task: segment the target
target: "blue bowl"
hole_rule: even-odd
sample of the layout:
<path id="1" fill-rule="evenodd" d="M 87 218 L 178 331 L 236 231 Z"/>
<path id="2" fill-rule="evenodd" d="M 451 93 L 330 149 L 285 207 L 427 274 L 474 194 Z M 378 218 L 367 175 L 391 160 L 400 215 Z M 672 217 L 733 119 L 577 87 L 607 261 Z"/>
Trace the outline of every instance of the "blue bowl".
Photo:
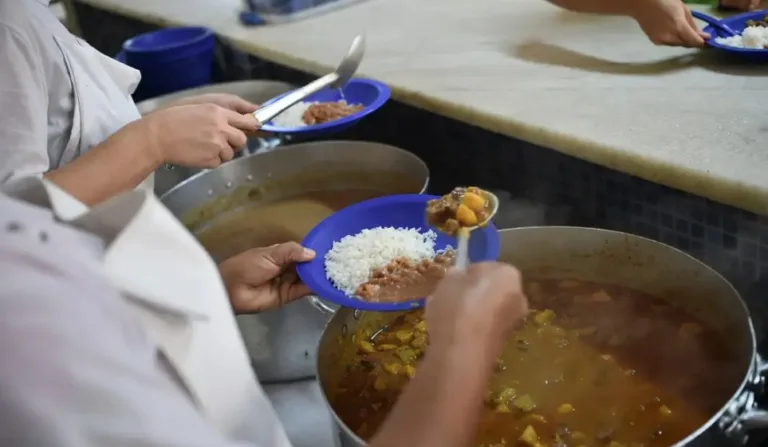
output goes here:
<path id="1" fill-rule="evenodd" d="M 389 87 L 382 83 L 374 80 L 358 78 L 349 81 L 342 89 L 344 97 L 349 104 L 361 104 L 365 106 L 362 110 L 350 116 L 323 124 L 309 126 L 289 128 L 275 126 L 270 121 L 264 124 L 261 129 L 269 132 L 300 136 L 320 136 L 338 132 L 356 123 L 385 104 L 390 97 L 391 93 Z M 334 102 L 342 99 L 341 93 L 336 89 L 326 88 L 306 98 L 305 102 Z M 274 102 L 291 92 L 287 92 L 266 102 L 265 105 Z"/>
<path id="2" fill-rule="evenodd" d="M 403 311 L 423 306 L 424 298 L 396 303 L 373 303 L 349 296 L 335 287 L 326 276 L 325 267 L 325 256 L 330 250 L 335 242 L 348 235 L 355 235 L 363 230 L 378 227 L 415 228 L 423 232 L 433 229 L 426 222 L 425 211 L 427 202 L 439 196 L 417 194 L 406 194 L 381 197 L 354 204 L 333 214 L 318 224 L 303 240 L 303 245 L 316 251 L 316 258 L 310 262 L 299 264 L 297 268 L 299 277 L 313 292 L 323 299 L 347 307 L 370 311 Z M 498 230 L 490 223 L 487 227 L 474 231 L 469 242 L 469 257 L 472 262 L 496 260 L 499 254 L 499 243 Z M 435 250 L 443 249 L 450 245 L 457 248 L 456 239 L 434 230 L 437 234 Z"/>
<path id="3" fill-rule="evenodd" d="M 726 37 L 715 27 L 709 25 L 702 29 L 712 37 L 706 43 L 711 47 L 729 53 L 729 54 L 743 59 L 755 61 L 763 61 L 768 60 L 768 49 L 737 48 L 718 43 L 716 37 Z M 768 14 L 768 10 L 760 10 L 736 15 L 726 18 L 720 20 L 720 22 L 728 26 L 735 32 L 740 33 L 746 28 L 746 21 L 751 20 L 758 21 L 764 19 Z"/>

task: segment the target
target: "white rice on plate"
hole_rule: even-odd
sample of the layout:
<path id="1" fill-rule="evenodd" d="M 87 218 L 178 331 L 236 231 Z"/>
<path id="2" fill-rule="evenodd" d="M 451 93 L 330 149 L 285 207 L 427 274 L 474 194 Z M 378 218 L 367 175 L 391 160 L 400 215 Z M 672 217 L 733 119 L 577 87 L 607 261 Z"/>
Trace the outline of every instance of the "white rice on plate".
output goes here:
<path id="1" fill-rule="evenodd" d="M 271 120 L 270 124 L 283 128 L 298 128 L 307 126 L 303 119 L 303 115 L 312 104 L 316 104 L 318 102 L 300 102 L 295 104 Z"/>
<path id="2" fill-rule="evenodd" d="M 768 44 L 768 27 L 751 26 L 744 29 L 741 35 L 729 37 L 718 37 L 714 40 L 719 44 L 739 48 L 765 49 Z"/>
<path id="3" fill-rule="evenodd" d="M 384 267 L 395 259 L 403 257 L 413 262 L 418 262 L 424 259 L 431 259 L 441 252 L 435 250 L 436 233 L 432 229 L 423 234 L 418 229 L 408 228 L 378 227 L 370 229 L 366 229 L 355 235 L 348 235 L 335 242 L 332 247 L 325 256 L 325 264 L 326 276 L 333 284 L 337 288 L 349 296 L 354 296 L 359 286 L 368 281 L 372 270 Z"/>

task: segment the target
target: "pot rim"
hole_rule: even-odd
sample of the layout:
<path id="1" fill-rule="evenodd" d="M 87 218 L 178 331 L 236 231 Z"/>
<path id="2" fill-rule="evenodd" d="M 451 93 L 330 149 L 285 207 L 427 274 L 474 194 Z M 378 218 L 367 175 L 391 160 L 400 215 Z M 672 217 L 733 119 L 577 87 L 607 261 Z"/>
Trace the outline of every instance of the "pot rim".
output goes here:
<path id="1" fill-rule="evenodd" d="M 390 150 L 412 158 L 422 165 L 426 174 L 419 193 L 423 193 L 427 190 L 430 179 L 430 171 L 428 166 L 425 161 L 413 153 L 401 148 L 383 143 L 371 141 L 343 140 L 330 140 L 326 141 L 318 141 L 294 144 L 290 144 L 282 145 L 274 151 L 250 154 L 243 156 L 231 161 L 236 163 L 251 159 L 252 157 L 267 156 L 286 150 L 305 148 L 310 148 L 314 146 L 328 146 L 334 144 L 372 144 L 380 146 L 385 146 Z M 182 189 L 205 175 L 219 168 L 212 169 L 203 169 L 178 183 L 163 193 L 158 199 L 163 202 L 171 195 Z M 226 165 L 222 164 L 220 167 Z"/>
<path id="2" fill-rule="evenodd" d="M 709 270 L 726 284 L 737 298 L 744 311 L 749 332 L 751 345 L 751 354 L 749 362 L 740 384 L 733 393 L 707 421 L 680 441 L 669 447 L 684 447 L 703 434 L 719 421 L 729 409 L 730 404 L 743 394 L 750 380 L 755 373 L 755 366 L 758 358 L 757 347 L 757 341 L 752 317 L 750 311 L 742 297 L 730 281 L 713 268 L 687 253 L 681 250 L 659 241 L 645 237 L 619 231 L 606 229 L 578 226 L 531 226 L 501 229 L 499 233 L 512 232 L 516 230 L 523 230 L 546 229 L 552 230 L 561 229 L 576 229 L 624 235 L 635 239 L 647 241 L 662 245 L 685 256 L 691 261 L 696 263 Z M 330 404 L 322 382 L 318 379 L 322 397 L 338 428 L 360 445 L 368 444 L 363 440 L 341 420 Z M 316 376 L 320 379 L 320 344 L 318 344 L 315 362 Z M 321 340 L 327 331 L 330 324 L 341 313 L 337 311 L 328 319 L 321 336 Z M 350 309 L 346 311 L 361 312 L 358 310 Z"/>

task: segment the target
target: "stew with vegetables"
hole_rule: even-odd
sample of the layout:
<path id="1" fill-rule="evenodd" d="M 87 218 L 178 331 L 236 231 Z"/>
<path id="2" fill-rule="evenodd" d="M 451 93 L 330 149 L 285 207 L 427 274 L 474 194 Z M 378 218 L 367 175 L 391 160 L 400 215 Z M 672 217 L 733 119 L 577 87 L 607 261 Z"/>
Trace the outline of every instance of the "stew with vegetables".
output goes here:
<path id="1" fill-rule="evenodd" d="M 668 447 L 683 439 L 702 425 L 730 398 L 738 382 L 738 362 L 720 334 L 667 301 L 619 286 L 573 280 L 542 279 L 528 282 L 525 286 L 532 311 L 497 360 L 484 405 L 476 443 L 478 447 L 520 446 L 525 447 Z M 380 332 L 360 331 L 354 335 L 357 353 L 332 399 L 332 406 L 343 422 L 360 437 L 367 440 L 374 434 L 396 401 L 403 386 L 418 373 L 418 362 L 428 345 L 427 325 L 420 310 L 399 316 Z"/>

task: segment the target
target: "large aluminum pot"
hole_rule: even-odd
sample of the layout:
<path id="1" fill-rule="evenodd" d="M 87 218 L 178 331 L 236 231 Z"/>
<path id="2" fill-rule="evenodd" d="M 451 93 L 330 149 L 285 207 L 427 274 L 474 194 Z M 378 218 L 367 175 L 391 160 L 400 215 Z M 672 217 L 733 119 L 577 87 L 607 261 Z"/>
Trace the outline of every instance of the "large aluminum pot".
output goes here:
<path id="1" fill-rule="evenodd" d="M 328 141 L 287 146 L 274 151 L 240 158 L 212 170 L 195 175 L 177 186 L 161 197 L 162 202 L 194 232 L 207 227 L 211 222 L 243 207 L 253 207 L 309 192 L 361 188 L 373 190 L 378 194 L 417 193 L 425 191 L 429 177 L 428 168 L 417 156 L 400 149 L 379 143 L 340 141 Z M 279 309 L 252 316 L 238 316 L 238 321 L 257 374 L 262 382 L 293 380 L 314 376 L 316 346 L 328 316 L 317 310 L 309 299 L 303 299 Z M 253 243 L 247 234 L 240 233 L 220 243 L 228 247 L 207 247 L 215 257 L 220 250 L 229 251 L 224 256 L 231 256 L 233 248 L 244 252 Z M 301 222 L 301 226 L 310 228 L 319 222 Z M 277 227 L 273 230 L 279 233 L 282 229 Z M 238 241 L 232 248 L 232 240 Z"/>
<path id="2" fill-rule="evenodd" d="M 720 446 L 745 444 L 749 430 L 768 427 L 768 412 L 756 407 L 755 397 L 762 392 L 766 364 L 756 352 L 755 334 L 747 307 L 730 283 L 709 267 L 681 251 L 652 240 L 623 233 L 599 229 L 572 227 L 529 227 L 501 230 L 501 260 L 515 265 L 525 274 L 541 277 L 568 277 L 623 285 L 676 303 L 727 336 L 739 356 L 744 373 L 740 383 L 733 386 L 739 389 L 706 424 L 676 446 Z M 327 404 L 341 382 L 346 366 L 356 350 L 350 337 L 360 329 L 379 328 L 399 314 L 366 313 L 344 308 L 336 312 L 329 322 L 320 341 L 318 357 L 318 378 Z M 361 447 L 365 444 L 333 413 L 343 447 Z"/>
<path id="3" fill-rule="evenodd" d="M 251 80 L 244 81 L 214 84 L 173 93 L 141 101 L 137 106 L 141 114 L 145 115 L 155 110 L 169 105 L 184 98 L 212 93 L 225 93 L 239 96 L 256 104 L 260 104 L 276 96 L 296 88 L 295 86 L 283 82 L 267 80 Z M 187 168 L 167 165 L 160 168 L 155 172 L 155 193 L 161 195 L 185 179 L 201 171 L 200 169 Z M 274 147 L 280 142 L 279 138 L 252 137 L 248 139 L 247 148 L 235 156 L 245 155 Z"/>

